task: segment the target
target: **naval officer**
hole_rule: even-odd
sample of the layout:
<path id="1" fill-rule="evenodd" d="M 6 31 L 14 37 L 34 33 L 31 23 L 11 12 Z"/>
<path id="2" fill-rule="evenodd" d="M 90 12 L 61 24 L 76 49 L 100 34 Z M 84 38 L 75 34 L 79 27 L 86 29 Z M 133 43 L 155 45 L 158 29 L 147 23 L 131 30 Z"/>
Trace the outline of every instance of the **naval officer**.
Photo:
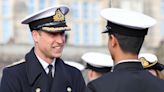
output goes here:
<path id="1" fill-rule="evenodd" d="M 108 48 L 114 62 L 114 67 L 112 68 L 112 72 L 106 74 L 100 78 L 94 80 L 88 84 L 88 88 L 93 92 L 164 92 L 164 81 L 154 76 L 144 69 L 141 63 L 138 59 L 138 55 L 142 46 L 145 37 L 147 33 L 149 28 L 155 24 L 156 22 L 153 18 L 138 12 L 126 10 L 125 9 L 113 8 L 107 8 L 101 11 L 102 18 L 103 17 L 107 20 L 107 24 L 106 26 L 107 30 L 106 30 L 102 33 L 107 33 L 109 37 L 108 38 Z"/>
<path id="2" fill-rule="evenodd" d="M 66 23 L 65 16 L 68 13 L 69 9 L 66 5 L 61 5 L 57 6 L 51 7 L 37 12 L 23 19 L 22 24 L 26 24 L 29 25 L 34 43 L 34 47 L 31 50 L 31 51 L 26 54 L 24 59 L 16 63 L 5 68 L 4 67 L 3 74 L 0 88 L 0 92 L 85 92 L 86 88 L 84 80 L 80 71 L 80 70 L 77 69 L 64 63 L 62 59 L 60 58 L 65 44 L 65 32 L 70 30 Z"/>

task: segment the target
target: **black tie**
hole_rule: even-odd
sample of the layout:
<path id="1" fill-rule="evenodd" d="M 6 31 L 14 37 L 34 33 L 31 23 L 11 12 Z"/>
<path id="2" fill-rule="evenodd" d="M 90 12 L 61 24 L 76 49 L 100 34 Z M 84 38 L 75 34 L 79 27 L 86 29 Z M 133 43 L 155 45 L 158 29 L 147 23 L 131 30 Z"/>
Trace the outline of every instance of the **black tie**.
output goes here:
<path id="1" fill-rule="evenodd" d="M 48 71 L 48 76 L 50 84 L 51 86 L 53 78 L 52 75 L 52 71 L 53 65 L 49 64 L 51 65 L 48 65 L 49 73 Z"/>

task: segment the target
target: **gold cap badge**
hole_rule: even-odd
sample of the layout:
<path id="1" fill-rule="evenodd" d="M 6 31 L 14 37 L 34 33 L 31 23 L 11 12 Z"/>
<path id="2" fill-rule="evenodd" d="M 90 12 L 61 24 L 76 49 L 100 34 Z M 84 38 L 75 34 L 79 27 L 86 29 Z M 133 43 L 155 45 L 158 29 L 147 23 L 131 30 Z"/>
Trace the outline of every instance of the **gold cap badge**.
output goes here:
<path id="1" fill-rule="evenodd" d="M 54 17 L 53 15 L 53 20 L 56 22 L 64 21 L 65 20 L 65 16 L 64 15 L 59 8 L 56 10 Z"/>
<path id="2" fill-rule="evenodd" d="M 143 57 L 139 58 L 139 59 L 141 62 L 144 68 L 147 68 L 152 66 L 156 64 L 157 62 L 158 61 L 153 61 L 155 62 L 151 63 Z"/>
<path id="3" fill-rule="evenodd" d="M 149 64 L 147 60 L 143 57 L 141 57 L 140 60 L 144 68 L 145 67 L 149 65 Z"/>

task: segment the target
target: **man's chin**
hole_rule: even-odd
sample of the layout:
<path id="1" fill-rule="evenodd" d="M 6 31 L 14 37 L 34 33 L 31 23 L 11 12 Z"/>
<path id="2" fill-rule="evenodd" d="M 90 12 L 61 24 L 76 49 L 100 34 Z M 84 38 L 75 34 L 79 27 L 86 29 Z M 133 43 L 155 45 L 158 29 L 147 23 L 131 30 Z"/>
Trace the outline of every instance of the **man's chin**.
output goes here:
<path id="1" fill-rule="evenodd" d="M 61 55 L 63 54 L 59 53 L 52 56 L 55 58 L 57 58 L 61 57 Z"/>

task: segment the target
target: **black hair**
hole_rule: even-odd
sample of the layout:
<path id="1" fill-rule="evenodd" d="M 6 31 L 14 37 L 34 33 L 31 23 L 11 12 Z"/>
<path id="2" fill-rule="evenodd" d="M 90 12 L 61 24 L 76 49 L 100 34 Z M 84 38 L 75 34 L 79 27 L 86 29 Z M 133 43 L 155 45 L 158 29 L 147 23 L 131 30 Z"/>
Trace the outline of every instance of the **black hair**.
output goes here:
<path id="1" fill-rule="evenodd" d="M 115 36 L 118 41 L 119 44 L 121 49 L 122 49 L 122 51 L 126 53 L 129 52 L 133 54 L 139 54 L 141 48 L 144 40 L 144 36 L 142 37 L 136 37 L 121 35 L 116 33 L 112 34 Z"/>

